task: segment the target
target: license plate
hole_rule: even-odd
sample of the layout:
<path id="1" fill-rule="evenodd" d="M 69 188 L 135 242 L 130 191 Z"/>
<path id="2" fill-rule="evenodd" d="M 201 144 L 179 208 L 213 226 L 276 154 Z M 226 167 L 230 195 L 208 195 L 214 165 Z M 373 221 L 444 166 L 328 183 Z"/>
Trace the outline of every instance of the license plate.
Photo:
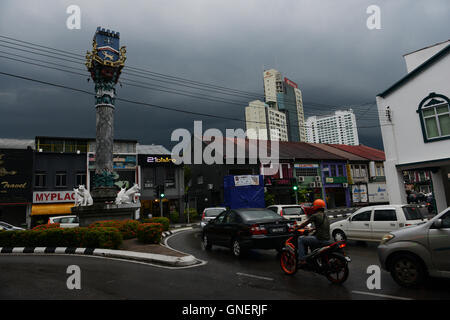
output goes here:
<path id="1" fill-rule="evenodd" d="M 286 230 L 282 227 L 280 228 L 274 228 L 270 230 L 274 233 L 284 232 Z"/>

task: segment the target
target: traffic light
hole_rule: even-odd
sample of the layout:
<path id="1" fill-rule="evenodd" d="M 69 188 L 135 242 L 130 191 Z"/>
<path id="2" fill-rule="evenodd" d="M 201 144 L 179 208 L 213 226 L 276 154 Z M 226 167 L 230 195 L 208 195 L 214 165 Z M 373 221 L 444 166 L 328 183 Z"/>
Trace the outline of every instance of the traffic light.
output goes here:
<path id="1" fill-rule="evenodd" d="M 165 189 L 164 185 L 160 185 L 159 188 L 159 198 L 162 199 L 165 197 Z"/>
<path id="2" fill-rule="evenodd" d="M 295 185 L 292 187 L 294 191 L 297 191 L 298 190 L 298 186 L 296 185 Z"/>

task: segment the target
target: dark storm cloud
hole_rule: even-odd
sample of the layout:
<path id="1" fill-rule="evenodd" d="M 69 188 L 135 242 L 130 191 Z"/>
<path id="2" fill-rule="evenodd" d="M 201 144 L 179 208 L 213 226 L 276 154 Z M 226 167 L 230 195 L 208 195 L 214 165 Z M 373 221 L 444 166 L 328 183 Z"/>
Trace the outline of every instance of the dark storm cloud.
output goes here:
<path id="1" fill-rule="evenodd" d="M 264 68 L 277 68 L 287 77 L 299 84 L 302 91 L 307 115 L 322 114 L 335 108 L 317 107 L 317 103 L 344 107 L 375 101 L 376 94 L 387 88 L 406 73 L 402 54 L 445 40 L 449 39 L 448 0 L 416 1 L 412 0 L 382 1 L 351 0 L 347 1 L 265 1 L 182 1 L 2 1 L 0 5 L 0 34 L 82 54 L 91 49 L 91 39 L 98 25 L 121 32 L 121 44 L 127 46 L 127 65 L 223 86 L 262 94 L 262 72 Z M 32 137 L 36 135 L 75 136 L 95 136 L 94 98 L 90 96 L 0 76 L 0 137 Z M 246 126 L 242 123 L 201 117 L 118 102 L 115 121 L 116 138 L 136 138 L 142 143 L 161 143 L 170 146 L 170 133 L 176 128 L 191 128 L 195 119 L 202 119 L 205 127 L 230 128 Z M 124 85 L 118 88 L 119 97 L 204 113 L 212 113 L 231 118 L 244 118 L 244 108 L 249 99 L 230 96 L 226 99 L 242 101 L 242 107 L 218 103 Z M 0 70 L 93 91 L 93 84 L 82 77 L 0 59 Z M 382 144 L 379 128 L 369 128 L 378 124 L 373 115 L 374 107 L 370 110 L 372 115 L 358 123 L 361 143 L 381 148 Z M 67 16 L 66 9 L 71 3 L 81 7 L 81 30 L 69 30 L 65 27 Z M 381 30 L 368 30 L 366 8 L 374 4 L 381 7 Z M 369 106 L 365 105 L 354 109 L 358 116 Z M 160 83 L 168 88 L 173 85 Z M 201 95 L 213 95 L 202 91 Z M 0 47 L 4 51 L 14 52 Z"/>

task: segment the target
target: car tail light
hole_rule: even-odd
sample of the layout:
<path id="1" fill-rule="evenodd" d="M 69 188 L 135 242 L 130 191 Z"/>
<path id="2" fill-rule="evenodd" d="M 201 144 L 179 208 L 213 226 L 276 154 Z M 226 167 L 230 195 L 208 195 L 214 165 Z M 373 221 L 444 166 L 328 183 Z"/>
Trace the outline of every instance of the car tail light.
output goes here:
<path id="1" fill-rule="evenodd" d="M 413 225 L 411 224 L 405 224 L 406 227 L 409 226 Z"/>
<path id="2" fill-rule="evenodd" d="M 205 211 L 203 211 L 202 218 L 202 220 L 205 220 Z"/>
<path id="3" fill-rule="evenodd" d="M 280 216 L 283 216 L 283 210 L 281 208 L 280 212 Z"/>
<path id="4" fill-rule="evenodd" d="M 251 234 L 255 235 L 266 234 L 267 234 L 267 231 L 265 227 L 263 226 L 257 225 L 259 224 L 255 224 L 251 226 L 250 229 Z"/>

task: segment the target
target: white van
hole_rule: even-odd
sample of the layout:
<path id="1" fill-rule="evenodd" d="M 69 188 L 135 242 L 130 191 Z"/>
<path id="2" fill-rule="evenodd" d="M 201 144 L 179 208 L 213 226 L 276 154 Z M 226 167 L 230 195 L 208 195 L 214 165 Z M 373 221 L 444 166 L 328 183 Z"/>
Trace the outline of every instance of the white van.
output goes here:
<path id="1" fill-rule="evenodd" d="M 355 212 L 348 218 L 331 224 L 330 229 L 331 235 L 336 241 L 341 240 L 347 240 L 372 241 L 379 242 L 385 234 L 398 229 L 418 224 L 427 220 L 427 208 L 416 205 L 380 205 L 376 206 L 363 207 Z"/>
<path id="2" fill-rule="evenodd" d="M 79 219 L 77 216 L 73 215 L 69 215 L 65 216 L 61 216 L 53 217 L 49 218 L 48 223 L 49 224 L 58 223 L 60 224 L 60 228 L 70 228 L 79 227 Z"/>

